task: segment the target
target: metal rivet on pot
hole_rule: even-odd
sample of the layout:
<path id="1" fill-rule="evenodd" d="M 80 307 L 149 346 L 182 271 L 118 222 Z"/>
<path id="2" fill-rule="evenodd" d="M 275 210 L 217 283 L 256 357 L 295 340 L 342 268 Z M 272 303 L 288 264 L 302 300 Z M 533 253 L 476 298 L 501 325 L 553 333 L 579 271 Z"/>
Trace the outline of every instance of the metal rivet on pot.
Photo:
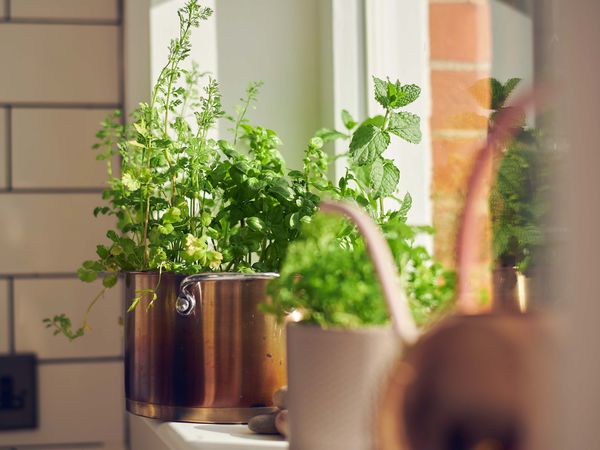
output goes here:
<path id="1" fill-rule="evenodd" d="M 194 299 L 187 296 L 179 296 L 176 303 L 176 308 L 177 312 L 181 315 L 189 315 L 192 311 L 195 305 Z"/>

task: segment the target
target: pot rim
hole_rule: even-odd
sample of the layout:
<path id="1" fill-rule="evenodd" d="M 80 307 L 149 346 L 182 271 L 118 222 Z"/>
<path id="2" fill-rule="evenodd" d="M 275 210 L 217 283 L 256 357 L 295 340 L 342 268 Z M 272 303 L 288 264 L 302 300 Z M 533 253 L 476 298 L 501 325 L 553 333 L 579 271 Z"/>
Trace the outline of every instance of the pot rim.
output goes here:
<path id="1" fill-rule="evenodd" d="M 306 330 L 310 330 L 321 333 L 330 334 L 376 334 L 384 332 L 393 332 L 392 324 L 372 325 L 356 328 L 350 328 L 334 327 L 324 328 L 318 325 L 300 322 L 288 322 L 285 327 Z"/>
<path id="2" fill-rule="evenodd" d="M 123 271 L 124 274 L 137 275 L 160 276 L 175 276 L 184 278 L 193 276 L 199 280 L 234 280 L 257 279 L 271 279 L 278 278 L 279 274 L 275 272 L 260 272 L 252 273 L 230 272 L 204 272 L 193 274 L 185 274 L 167 271 L 160 272 L 155 270 L 150 271 Z"/>

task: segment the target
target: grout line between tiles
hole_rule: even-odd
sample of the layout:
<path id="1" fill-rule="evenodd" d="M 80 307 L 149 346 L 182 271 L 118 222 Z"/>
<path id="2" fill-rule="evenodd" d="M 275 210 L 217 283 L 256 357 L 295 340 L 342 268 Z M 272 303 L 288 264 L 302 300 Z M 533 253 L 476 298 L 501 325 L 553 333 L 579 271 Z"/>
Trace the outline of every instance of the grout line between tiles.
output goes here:
<path id="1" fill-rule="evenodd" d="M 82 442 L 60 443 L 38 444 L 19 445 L 15 447 L 11 447 L 15 450 L 37 450 L 70 449 L 78 449 L 87 448 L 91 449 L 104 448 L 105 446 L 103 442 Z"/>
<path id="2" fill-rule="evenodd" d="M 10 354 L 16 353 L 16 341 L 15 318 L 15 309 L 14 286 L 14 277 L 10 277 L 6 280 L 8 281 L 7 285 L 8 309 L 8 350 Z"/>
<path id="3" fill-rule="evenodd" d="M 12 155 L 13 151 L 12 146 L 12 107 L 8 106 L 6 109 L 6 121 L 5 125 L 6 129 L 6 184 L 7 188 L 5 189 L 9 192 L 12 191 L 13 182 Z"/>
<path id="4" fill-rule="evenodd" d="M 101 187 L 85 187 L 63 188 L 42 187 L 36 188 L 13 188 L 10 184 L 9 187 L 5 189 L 0 189 L 0 194 L 6 193 L 21 194 L 34 194 L 38 195 L 47 194 L 90 194 L 92 193 L 97 194 L 102 193 L 105 188 Z"/>
<path id="5" fill-rule="evenodd" d="M 24 273 L 4 274 L 0 273 L 0 279 L 10 280 L 31 279 L 54 279 L 75 278 L 79 278 L 75 272 L 58 272 L 38 273 L 33 273 Z"/>
<path id="6" fill-rule="evenodd" d="M 112 110 L 121 108 L 121 104 L 117 103 L 79 102 L 17 102 L 0 102 L 0 107 L 40 109 L 101 109 Z"/>
<path id="7" fill-rule="evenodd" d="M 42 358 L 38 359 L 38 365 L 53 365 L 76 364 L 93 364 L 102 363 L 123 362 L 123 356 L 118 355 L 116 356 L 109 356 L 87 357 L 76 357 L 54 358 Z"/>
<path id="8" fill-rule="evenodd" d="M 118 34 L 118 40 L 117 59 L 119 78 L 119 101 L 121 105 L 121 109 L 124 110 L 125 108 L 125 64 L 124 55 L 125 51 L 124 48 L 125 44 L 124 39 L 124 4 L 123 0 L 118 0 L 117 6 L 118 8 L 118 14 L 120 25 L 117 32 Z"/>
<path id="9" fill-rule="evenodd" d="M 7 23 L 22 25 L 57 25 L 80 26 L 121 26 L 120 20 L 108 19 L 84 19 L 42 18 L 8 18 Z"/>
<path id="10" fill-rule="evenodd" d="M 119 41 L 118 56 L 119 84 L 119 98 L 121 106 L 121 110 L 124 112 L 120 118 L 123 125 L 129 111 L 125 111 L 126 107 L 125 97 L 126 98 L 125 70 L 126 72 L 125 63 L 125 15 L 124 0 L 118 0 L 118 14 L 121 25 L 118 31 L 118 43 Z M 122 418 L 123 422 L 123 435 L 122 437 L 125 448 L 131 448 L 131 436 L 130 425 L 126 408 L 123 408 Z M 121 291 L 121 311 L 125 311 L 126 297 L 125 293 L 126 289 L 125 283 L 121 283 L 122 286 Z M 122 359 L 124 359 L 124 343 L 121 349 Z M 119 155 L 119 162 L 121 162 L 121 155 Z"/>

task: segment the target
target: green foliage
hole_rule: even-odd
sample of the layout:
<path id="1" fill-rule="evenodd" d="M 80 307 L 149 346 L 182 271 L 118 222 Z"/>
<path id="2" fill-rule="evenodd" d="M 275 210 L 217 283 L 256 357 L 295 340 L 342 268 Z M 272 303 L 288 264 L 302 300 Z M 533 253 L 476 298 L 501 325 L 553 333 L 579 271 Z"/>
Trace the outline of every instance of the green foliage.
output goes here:
<path id="1" fill-rule="evenodd" d="M 196 0 L 189 0 L 179 12 L 179 35 L 170 42 L 168 58 L 153 89 L 150 102 L 140 104 L 127 121 L 117 111 L 106 119 L 97 135 L 97 158 L 107 164 L 108 186 L 101 195 L 107 204 L 95 208 L 94 215 L 106 215 L 116 219 L 116 226 L 106 233 L 107 241 L 96 248 L 97 259 L 84 262 L 78 273 L 81 280 L 88 282 L 101 278 L 105 290 L 116 283 L 118 273 L 126 271 L 166 271 L 184 274 L 204 272 L 279 272 L 290 243 L 299 238 L 301 225 L 310 223 L 323 195 L 355 200 L 384 223 L 383 202 L 396 191 L 400 175 L 392 160 L 382 157 L 393 135 L 414 143 L 420 142 L 419 117 L 398 110 L 415 100 L 421 91 L 417 86 L 375 79 L 378 100 L 384 107 L 385 115 L 358 124 L 346 110 L 342 114 L 343 125 L 352 135 L 350 146 L 351 168 L 335 187 L 327 178 L 328 158 L 322 147 L 329 141 L 350 138 L 347 133 L 326 129 L 319 130 L 306 147 L 303 170 L 287 170 L 278 149 L 282 142 L 273 130 L 249 124 L 246 113 L 254 106 L 261 83 L 251 83 L 234 114 L 229 116 L 223 111 L 218 83 L 209 76 L 202 91 L 198 87 L 202 75 L 195 64 L 189 70 L 182 67 L 190 52 L 191 31 L 210 16 L 213 11 L 199 5 Z M 69 319 L 62 315 L 47 320 L 45 324 L 70 338 L 81 336 L 87 327 L 87 312 L 83 325 L 74 331 Z M 232 124 L 230 139 L 216 140 L 211 136 L 218 119 L 228 120 Z M 130 302 L 130 311 L 144 301 L 149 308 L 157 297 L 154 292 L 140 291 Z M 408 195 L 393 217 L 404 221 L 411 203 Z M 111 164 L 116 155 L 121 159 L 120 175 L 115 174 Z"/>
<path id="2" fill-rule="evenodd" d="M 159 75 L 149 104 L 141 104 L 127 124 L 121 125 L 119 112 L 108 118 L 98 134 L 100 155 L 108 164 L 108 186 L 103 195 L 109 206 L 97 207 L 94 214 L 115 216 L 118 226 L 107 233 L 109 244 L 98 246 L 97 260 L 85 262 L 78 273 L 83 281 L 93 281 L 96 277 L 123 271 L 169 271 L 186 274 L 208 271 L 276 271 L 289 241 L 297 236 L 298 230 L 287 225 L 293 217 L 313 214 L 317 201 L 289 177 L 278 148 L 281 143 L 275 131 L 249 125 L 246 115 L 256 100 L 261 83 L 251 83 L 235 114 L 227 117 L 221 107 L 221 96 L 217 81 L 209 77 L 201 96 L 196 86 L 202 76 L 195 65 L 190 71 L 181 65 L 189 56 L 191 30 L 211 16 L 212 11 L 191 0 L 178 12 L 180 20 L 179 36 L 171 41 L 167 63 Z M 214 140 L 210 133 L 219 118 L 224 117 L 232 122 L 231 140 Z M 121 176 L 114 176 L 110 167 L 111 158 L 115 153 L 121 157 Z"/>
<path id="3" fill-rule="evenodd" d="M 526 126 L 524 121 L 525 115 L 524 111 L 518 114 L 519 120 L 515 125 L 515 134 L 502 154 L 502 159 L 499 163 L 497 177 L 490 194 L 489 204 L 492 218 L 493 250 L 495 258 L 502 267 L 516 267 L 519 272 L 527 274 L 534 266 L 536 255 L 545 241 L 541 226 L 550 210 L 547 200 L 549 186 L 550 168 L 554 162 L 555 156 L 547 147 L 540 131 Z M 497 115 L 508 107 L 505 102 L 521 80 L 514 78 L 504 83 L 494 79 L 483 81 L 490 83 L 491 89 L 493 110 L 490 115 L 490 127 L 494 127 L 494 120 Z"/>
<path id="4" fill-rule="evenodd" d="M 444 310 L 454 296 L 455 276 L 433 260 L 427 249 L 415 243 L 416 234 L 432 232 L 427 228 L 412 227 L 404 223 L 413 201 L 408 192 L 402 200 L 395 197 L 401 174 L 393 162 L 383 156 L 391 141 L 391 134 L 416 144 L 421 140 L 420 121 L 418 115 L 396 110 L 418 98 L 421 89 L 414 85 L 402 86 L 398 81 L 394 83 L 374 78 L 376 99 L 386 111 L 384 115 L 369 118 L 359 125 L 346 110 L 342 112 L 342 120 L 346 128 L 352 132 L 349 145 L 350 166 L 335 186 L 327 181 L 324 174 L 328 159 L 322 148 L 324 139 L 348 138 L 345 134 L 334 130 L 319 130 L 317 140 L 312 139 L 305 157 L 305 183 L 319 189 L 319 195 L 350 201 L 361 205 L 381 227 L 391 248 L 416 321 L 422 325 Z M 290 245 L 279 277 L 269 285 L 273 301 L 263 306 L 264 310 L 275 315 L 281 320 L 293 310 L 301 311 L 305 322 L 325 327 L 354 327 L 383 324 L 389 320 L 386 305 L 362 240 L 356 229 L 345 220 L 316 215 L 310 223 L 304 226 L 302 236 Z M 397 200 L 397 209 L 390 211 L 384 210 L 384 199 Z"/>
<path id="5" fill-rule="evenodd" d="M 344 327 L 348 328 L 386 324 L 389 320 L 388 309 L 362 239 L 358 237 L 352 225 L 340 218 L 317 214 L 311 223 L 303 228 L 303 237 L 291 244 L 279 278 L 273 281 L 269 286 L 273 299 L 271 303 L 263 305 L 263 310 L 274 314 L 281 320 L 291 311 L 297 310 L 302 314 L 304 322 L 325 327 Z M 443 269 L 439 263 L 434 262 L 425 248 L 415 244 L 415 238 L 420 229 L 407 225 L 401 220 L 392 220 L 385 221 L 383 229 L 400 272 L 402 284 L 407 293 L 413 315 L 419 325 L 424 325 L 447 307 L 453 298 L 455 282 L 454 275 Z"/>
<path id="6" fill-rule="evenodd" d="M 107 242 L 97 246 L 95 260 L 85 261 L 77 273 L 82 281 L 89 282 L 101 278 L 106 289 L 117 282 L 117 273 L 125 271 L 167 271 L 185 274 L 213 271 L 253 272 L 278 271 L 289 243 L 299 235 L 300 224 L 309 221 L 320 199 L 308 187 L 322 178 L 325 167 L 307 151 L 308 162 L 303 174 L 289 173 L 278 150 L 281 141 L 273 130 L 249 124 L 246 114 L 255 103 L 261 83 L 251 83 L 234 115 L 226 115 L 222 108 L 218 82 L 209 77 L 203 90 L 197 88 L 202 77 L 195 63 L 190 70 L 182 67 L 191 50 L 190 37 L 193 29 L 211 16 L 213 10 L 199 5 L 197 0 L 190 0 L 178 12 L 180 23 L 178 36 L 170 42 L 168 59 L 158 77 L 149 103 L 142 103 L 126 121 L 118 110 L 103 121 L 94 146 L 98 158 L 107 164 L 108 186 L 101 196 L 107 203 L 94 209 L 94 216 L 104 215 L 116 218 L 116 227 L 107 232 Z M 87 317 L 82 327 L 72 331 L 72 324 L 63 314 L 46 321 L 46 325 L 71 338 L 79 337 L 87 327 Z M 231 139 L 216 141 L 211 133 L 220 117 L 232 122 Z M 121 158 L 120 176 L 113 171 L 112 162 L 117 155 Z M 135 299 L 130 299 L 132 310 L 148 293 L 138 292 Z"/>
<path id="7" fill-rule="evenodd" d="M 527 274 L 535 264 L 535 258 L 545 241 L 541 225 L 545 220 L 549 210 L 547 198 L 548 194 L 549 176 L 548 171 L 552 158 L 543 145 L 541 135 L 534 130 L 523 130 L 517 138 L 511 142 L 505 151 L 499 167 L 497 178 L 490 195 L 490 207 L 492 218 L 493 244 L 494 256 L 502 267 L 516 267 L 519 272 Z"/>

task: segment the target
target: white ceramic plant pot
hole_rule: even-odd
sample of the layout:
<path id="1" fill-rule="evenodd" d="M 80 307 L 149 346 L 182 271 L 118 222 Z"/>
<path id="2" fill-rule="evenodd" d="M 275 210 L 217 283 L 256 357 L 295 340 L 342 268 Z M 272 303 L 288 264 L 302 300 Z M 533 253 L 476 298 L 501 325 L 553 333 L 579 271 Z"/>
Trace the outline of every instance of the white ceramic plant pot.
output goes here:
<path id="1" fill-rule="evenodd" d="M 388 370 L 400 350 L 400 340 L 391 327 L 376 327 L 352 330 L 334 329 L 325 329 L 315 326 L 291 323 L 287 327 L 288 383 L 290 437 L 290 450 L 363 450 L 372 448 L 376 404 Z"/>
<path id="2" fill-rule="evenodd" d="M 418 332 L 410 312 L 407 298 L 399 279 L 393 257 L 385 239 L 371 218 L 356 207 L 343 203 L 324 201 L 320 206 L 322 212 L 344 215 L 354 222 L 364 239 L 390 313 L 392 326 L 352 329 L 323 329 L 319 327 L 291 323 L 287 328 L 288 386 L 289 406 L 290 450 L 365 450 L 373 448 L 376 410 L 380 389 L 384 386 L 390 366 L 405 346 L 410 345 L 418 338 Z"/>

